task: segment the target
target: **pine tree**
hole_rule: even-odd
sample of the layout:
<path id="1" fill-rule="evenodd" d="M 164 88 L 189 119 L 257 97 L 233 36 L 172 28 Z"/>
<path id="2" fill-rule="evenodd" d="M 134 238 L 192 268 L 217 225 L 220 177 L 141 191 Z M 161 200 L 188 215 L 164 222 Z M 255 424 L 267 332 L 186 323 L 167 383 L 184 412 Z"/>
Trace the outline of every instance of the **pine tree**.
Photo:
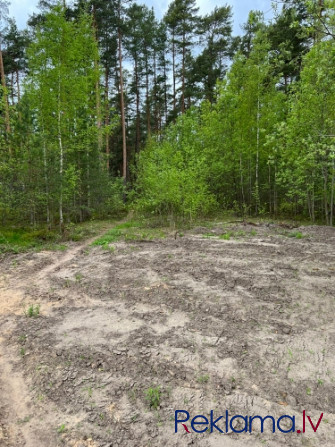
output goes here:
<path id="1" fill-rule="evenodd" d="M 202 83 L 202 92 L 204 97 L 213 103 L 214 99 L 214 91 L 216 83 L 218 79 L 222 80 L 227 67 L 225 61 L 228 57 L 230 52 L 231 38 L 231 34 L 232 30 L 231 25 L 231 7 L 225 6 L 220 8 L 216 7 L 213 12 L 201 18 L 198 32 L 201 38 L 204 48 L 201 54 L 196 58 L 193 70 L 196 81 Z"/>

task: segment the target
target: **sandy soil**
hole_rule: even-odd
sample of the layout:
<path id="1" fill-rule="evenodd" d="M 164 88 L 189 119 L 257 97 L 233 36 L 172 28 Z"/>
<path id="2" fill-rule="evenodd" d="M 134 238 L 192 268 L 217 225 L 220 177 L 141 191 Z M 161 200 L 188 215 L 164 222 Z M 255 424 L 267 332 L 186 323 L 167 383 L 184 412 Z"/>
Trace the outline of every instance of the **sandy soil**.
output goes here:
<path id="1" fill-rule="evenodd" d="M 240 224 L 231 229 L 239 236 L 226 240 L 218 238 L 224 228 L 197 228 L 178 237 L 147 241 L 117 242 L 113 251 L 91 246 L 90 242 L 73 244 L 64 252 L 44 252 L 5 256 L 0 265 L 0 447 L 33 447 L 182 446 L 186 445 L 239 447 L 246 446 L 333 446 L 335 438 L 335 323 L 335 229 L 312 226 L 298 229 L 305 236 L 301 239 L 288 237 L 282 227 L 264 224 L 256 226 Z M 300 426 L 303 409 L 316 423 L 322 411 L 324 416 L 316 434 L 308 424 L 305 434 L 288 434 L 254 431 L 250 434 L 187 434 L 182 427 L 174 434 L 174 413 L 176 409 L 189 411 L 191 415 L 208 414 L 212 410 L 219 416 L 228 410 L 231 415 L 295 415 Z M 147 389 L 160 386 L 159 409 L 150 408 L 145 396 Z M 29 319 L 23 311 L 33 304 L 40 304 L 40 316 Z"/>

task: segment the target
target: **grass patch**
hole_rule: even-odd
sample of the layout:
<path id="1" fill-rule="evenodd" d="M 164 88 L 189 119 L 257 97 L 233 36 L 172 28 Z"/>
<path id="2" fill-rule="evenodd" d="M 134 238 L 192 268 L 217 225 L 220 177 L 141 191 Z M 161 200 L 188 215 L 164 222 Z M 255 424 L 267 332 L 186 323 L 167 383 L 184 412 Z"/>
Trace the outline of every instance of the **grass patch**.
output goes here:
<path id="1" fill-rule="evenodd" d="M 220 239 L 226 240 L 230 240 L 232 236 L 233 233 L 231 232 L 227 232 L 219 236 Z"/>
<path id="2" fill-rule="evenodd" d="M 51 245 L 56 242 L 59 237 L 56 233 L 45 229 L 39 230 L 22 229 L 0 229 L 0 253 L 7 253 L 5 252 L 18 253 L 30 249 L 39 248 L 43 246 Z"/>
<path id="3" fill-rule="evenodd" d="M 209 375 L 207 373 L 206 375 L 202 375 L 197 378 L 197 382 L 201 384 L 203 384 L 208 383 L 209 379 Z"/>
<path id="4" fill-rule="evenodd" d="M 122 240 L 127 242 L 142 241 L 149 241 L 160 238 L 164 238 L 168 235 L 166 230 L 160 228 L 150 227 L 150 222 L 144 221 L 128 221 L 115 226 L 115 227 L 108 231 L 101 237 L 94 241 L 92 245 L 105 247 L 103 248 L 110 249 L 112 243 Z"/>
<path id="5" fill-rule="evenodd" d="M 60 233 L 58 228 L 51 230 L 44 228 L 35 229 L 19 227 L 8 227 L 0 228 L 0 254 L 5 253 L 12 253 L 17 254 L 22 252 L 47 250 L 58 251 L 65 251 L 67 248 L 66 242 L 71 241 L 81 241 L 93 237 L 101 232 L 105 229 L 107 230 L 114 221 L 92 221 L 94 220 L 79 224 L 70 224 L 66 225 L 63 233 Z"/>
<path id="6" fill-rule="evenodd" d="M 31 318 L 35 318 L 39 316 L 40 312 L 40 305 L 36 304 L 38 305 L 30 304 L 28 308 L 24 310 L 24 313 L 26 317 Z"/>
<path id="7" fill-rule="evenodd" d="M 302 239 L 302 238 L 307 237 L 300 232 L 296 231 L 294 232 L 288 233 L 287 236 L 291 238 Z"/>
<path id="8" fill-rule="evenodd" d="M 148 403 L 150 408 L 154 408 L 156 411 L 160 405 L 161 393 L 160 387 L 158 386 L 156 387 L 151 387 L 147 390 L 145 392 L 145 398 Z"/>

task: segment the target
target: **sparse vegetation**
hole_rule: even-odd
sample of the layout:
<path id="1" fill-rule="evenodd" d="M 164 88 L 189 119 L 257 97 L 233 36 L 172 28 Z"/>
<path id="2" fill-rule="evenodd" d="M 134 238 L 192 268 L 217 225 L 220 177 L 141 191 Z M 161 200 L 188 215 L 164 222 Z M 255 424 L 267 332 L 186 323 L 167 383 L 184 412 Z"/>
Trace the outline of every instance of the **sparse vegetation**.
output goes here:
<path id="1" fill-rule="evenodd" d="M 209 382 L 209 375 L 207 374 L 205 375 L 201 375 L 197 378 L 197 382 L 201 384 L 205 384 L 205 383 Z"/>
<path id="2" fill-rule="evenodd" d="M 61 424 L 57 429 L 57 432 L 60 434 L 64 433 L 67 429 L 66 430 L 66 426 L 65 424 Z"/>
<path id="3" fill-rule="evenodd" d="M 155 387 L 151 387 L 145 391 L 145 398 L 149 405 L 149 407 L 154 409 L 157 410 L 160 405 L 161 395 L 161 391 L 159 386 Z"/>
<path id="4" fill-rule="evenodd" d="M 38 304 L 30 304 L 27 309 L 24 310 L 25 315 L 30 318 L 35 318 L 39 316 L 40 312 L 40 305 Z"/>

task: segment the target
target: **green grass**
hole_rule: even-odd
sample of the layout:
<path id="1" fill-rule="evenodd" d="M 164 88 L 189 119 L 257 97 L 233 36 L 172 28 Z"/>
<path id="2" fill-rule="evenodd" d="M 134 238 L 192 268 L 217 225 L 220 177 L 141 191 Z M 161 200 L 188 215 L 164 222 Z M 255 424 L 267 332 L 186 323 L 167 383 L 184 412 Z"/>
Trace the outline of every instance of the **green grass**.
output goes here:
<path id="1" fill-rule="evenodd" d="M 18 253 L 30 249 L 38 248 L 43 246 L 47 246 L 51 245 L 56 242 L 58 237 L 57 233 L 50 231 L 42 229 L 43 230 L 18 229 L 0 229 L 0 253 L 10 252 L 14 253 Z"/>
<path id="2" fill-rule="evenodd" d="M 230 240 L 231 236 L 232 236 L 232 232 L 227 232 L 219 236 L 220 239 L 226 240 Z"/>
<path id="3" fill-rule="evenodd" d="M 207 373 L 206 375 L 202 375 L 197 378 L 197 382 L 201 384 L 207 383 L 209 380 L 209 376 Z"/>
<path id="4" fill-rule="evenodd" d="M 24 310 L 26 317 L 32 318 L 36 318 L 40 313 L 40 306 L 38 303 L 37 305 L 31 304 L 28 308 Z"/>
<path id="5" fill-rule="evenodd" d="M 150 408 L 154 408 L 156 411 L 160 405 L 161 393 L 160 387 L 158 386 L 156 387 L 151 387 L 147 390 L 145 392 L 145 398 L 148 403 Z"/>
<path id="6" fill-rule="evenodd" d="M 59 232 L 58 228 L 51 230 L 45 228 L 33 229 L 32 228 L 10 227 L 0 228 L 0 253 L 19 253 L 27 251 L 38 251 L 42 250 L 63 251 L 67 249 L 66 241 L 78 241 L 87 239 L 100 233 L 105 229 L 107 230 L 113 223 L 113 221 L 92 221 L 94 220 L 79 224 L 69 224 L 66 226 L 63 235 Z"/>
<path id="7" fill-rule="evenodd" d="M 110 249 L 112 243 L 122 240 L 127 242 L 142 241 L 148 241 L 153 240 L 159 238 L 165 238 L 167 234 L 166 230 L 160 228 L 150 227 L 150 222 L 144 221 L 145 222 L 137 221 L 128 221 L 115 226 L 115 227 L 108 231 L 101 237 L 94 241 L 92 245 L 101 246 L 106 249 Z"/>
<path id="8" fill-rule="evenodd" d="M 66 431 L 66 427 L 65 424 L 61 424 L 57 429 L 57 432 L 60 434 L 65 432 Z"/>
<path id="9" fill-rule="evenodd" d="M 301 239 L 307 236 L 303 235 L 301 232 L 295 231 L 297 232 L 292 232 L 287 234 L 288 237 L 292 238 Z"/>

